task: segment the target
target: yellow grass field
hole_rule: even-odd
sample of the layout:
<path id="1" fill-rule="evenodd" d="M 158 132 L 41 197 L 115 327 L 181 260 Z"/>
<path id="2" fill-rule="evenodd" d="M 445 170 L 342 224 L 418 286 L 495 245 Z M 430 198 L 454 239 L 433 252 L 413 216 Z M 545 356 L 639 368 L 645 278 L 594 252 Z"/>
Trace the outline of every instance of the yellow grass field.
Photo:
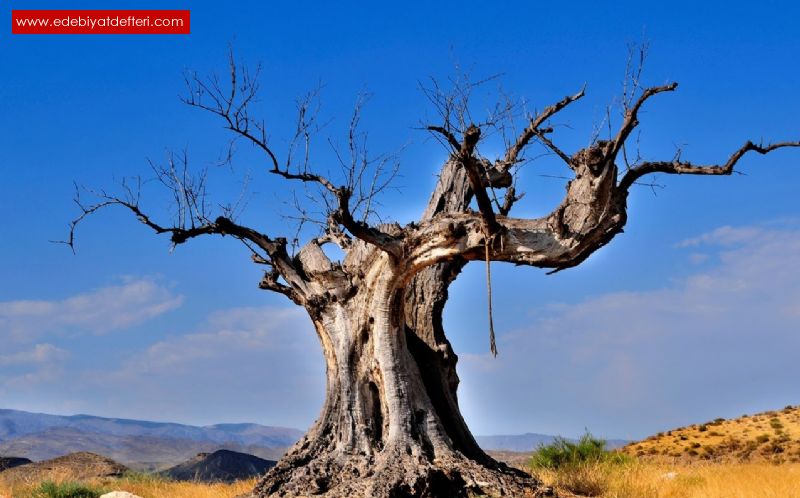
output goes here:
<path id="1" fill-rule="evenodd" d="M 559 471 L 540 471 L 538 475 L 548 485 L 554 486 L 561 497 L 594 496 L 605 498 L 800 498 L 800 464 L 740 463 L 736 464 L 720 463 L 703 463 L 671 465 L 636 461 L 630 464 L 616 465 L 588 465 L 575 469 Z M 252 489 L 256 480 L 241 481 L 234 484 L 204 484 L 173 482 L 143 477 L 127 478 L 86 483 L 105 490 L 121 490 L 130 492 L 146 498 L 232 498 Z M 30 496 L 30 486 L 25 486 L 14 491 L 0 484 L 0 494 L 8 498 L 26 498 Z M 585 494 L 574 493 L 569 490 L 581 491 Z"/>
<path id="2" fill-rule="evenodd" d="M 256 483 L 256 479 L 238 481 L 232 484 L 208 484 L 170 481 L 161 479 L 139 476 L 135 477 L 110 480 L 97 480 L 84 483 L 92 488 L 105 491 L 126 491 L 145 498 L 232 498 L 252 490 Z M 0 496 L 8 498 L 27 498 L 32 496 L 32 492 L 36 486 L 32 484 L 20 486 L 13 489 L 0 481 Z"/>
<path id="3" fill-rule="evenodd" d="M 642 462 L 620 465 L 588 465 L 573 469 L 557 471 L 542 471 L 537 474 L 547 485 L 554 486 L 560 496 L 596 496 L 604 498 L 800 498 L 800 464 L 741 463 L 737 464 L 716 463 L 672 465 Z M 579 491 L 583 494 L 573 493 L 569 490 Z"/>

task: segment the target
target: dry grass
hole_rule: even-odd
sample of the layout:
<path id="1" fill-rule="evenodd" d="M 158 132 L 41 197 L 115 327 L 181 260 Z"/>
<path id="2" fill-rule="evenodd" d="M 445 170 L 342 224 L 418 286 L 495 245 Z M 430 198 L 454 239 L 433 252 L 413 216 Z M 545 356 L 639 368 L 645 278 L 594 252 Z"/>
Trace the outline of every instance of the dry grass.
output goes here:
<path id="1" fill-rule="evenodd" d="M 232 484 L 208 484 L 185 482 L 174 482 L 159 480 L 153 480 L 149 481 L 143 480 L 127 482 L 123 479 L 113 483 L 108 483 L 105 487 L 113 487 L 113 489 L 127 491 L 145 498 L 231 498 L 251 491 L 256 483 L 256 479 L 239 481 Z"/>
<path id="2" fill-rule="evenodd" d="M 211 484 L 172 481 L 144 475 L 133 475 L 126 477 L 115 479 L 90 480 L 83 483 L 89 486 L 105 492 L 112 491 L 126 491 L 145 498 L 231 498 L 251 491 L 255 486 L 257 479 L 238 481 L 232 484 L 217 483 Z M 12 486 L 0 480 L 0 497 L 13 498 L 26 498 L 37 484 L 31 483 Z M 69 482 L 69 479 L 65 478 L 54 482 Z"/>
<path id="3" fill-rule="evenodd" d="M 763 463 L 670 465 L 642 462 L 621 465 L 587 465 L 556 471 L 540 471 L 538 475 L 549 485 L 554 485 L 562 496 L 577 496 L 576 492 L 604 498 L 800 498 L 800 464 L 788 464 L 778 465 Z M 127 478 L 92 482 L 87 483 L 108 490 L 124 490 L 146 498 L 230 498 L 250 491 L 255 484 L 255 479 L 229 484 L 208 484 L 173 482 L 138 476 Z M 10 498 L 24 498 L 30 486 L 13 490 L 0 486 L 0 494 Z"/>
<path id="4" fill-rule="evenodd" d="M 731 420 L 719 419 L 709 422 L 676 429 L 650 437 L 642 441 L 630 444 L 621 450 L 625 453 L 646 459 L 665 460 L 681 459 L 685 461 L 700 460 L 709 460 L 733 462 L 752 461 L 766 461 L 778 463 L 787 462 L 800 462 L 800 407 L 786 407 L 785 409 L 746 416 Z"/>
<path id="5" fill-rule="evenodd" d="M 766 463 L 711 464 L 703 463 L 675 466 L 643 462 L 621 465 L 587 465 L 555 471 L 542 471 L 537 474 L 549 485 L 556 487 L 562 496 L 598 496 L 604 498 L 800 498 L 800 464 L 789 464 L 777 465 Z"/>
<path id="6" fill-rule="evenodd" d="M 703 463 L 668 465 L 659 463 L 639 461 L 627 464 L 591 464 L 554 471 L 539 471 L 538 475 L 549 485 L 555 486 L 562 497 L 578 496 L 577 492 L 607 498 L 800 498 L 800 464 L 738 463 Z M 231 498 L 252 490 L 256 479 L 229 484 L 208 484 L 173 482 L 141 475 L 134 475 L 125 478 L 89 481 L 85 483 L 105 490 L 124 490 L 146 498 Z M 13 490 L 0 482 L 0 495 L 10 498 L 25 498 L 32 487 L 30 483 Z"/>

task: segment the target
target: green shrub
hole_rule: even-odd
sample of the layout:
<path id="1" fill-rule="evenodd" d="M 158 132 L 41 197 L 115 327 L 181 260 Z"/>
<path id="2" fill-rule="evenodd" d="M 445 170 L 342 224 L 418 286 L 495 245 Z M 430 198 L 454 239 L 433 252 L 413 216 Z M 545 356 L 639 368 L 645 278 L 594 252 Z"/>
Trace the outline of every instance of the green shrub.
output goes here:
<path id="1" fill-rule="evenodd" d="M 619 463 L 628 462 L 631 458 L 621 453 L 606 450 L 606 441 L 596 438 L 587 432 L 575 443 L 559 437 L 551 444 L 540 446 L 532 455 L 530 463 L 531 468 L 540 468 L 557 469 L 568 466 L 572 466 L 584 463 L 595 463 L 604 462 Z"/>
<path id="2" fill-rule="evenodd" d="M 32 498 L 98 498 L 105 492 L 102 490 L 77 483 L 72 482 L 58 483 L 47 481 L 40 484 L 30 492 L 29 497 Z"/>

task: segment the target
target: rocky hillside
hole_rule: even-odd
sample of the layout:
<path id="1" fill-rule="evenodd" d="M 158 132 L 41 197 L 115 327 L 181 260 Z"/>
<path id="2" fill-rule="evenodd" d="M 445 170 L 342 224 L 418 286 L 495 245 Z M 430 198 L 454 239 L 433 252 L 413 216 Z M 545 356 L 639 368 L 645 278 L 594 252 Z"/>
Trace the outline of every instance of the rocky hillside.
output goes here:
<path id="1" fill-rule="evenodd" d="M 6 483 L 24 483 L 50 481 L 84 481 L 97 478 L 118 477 L 127 471 L 126 467 L 108 458 L 88 452 L 79 452 L 44 461 L 26 464 L 7 469 L 0 473 L 0 479 Z"/>
<path id="2" fill-rule="evenodd" d="M 251 455 L 225 450 L 219 450 L 212 453 L 201 453 L 188 461 L 166 470 L 162 474 L 174 480 L 208 482 L 231 482 L 241 479 L 245 479 L 262 475 L 270 468 L 274 466 L 277 462 L 259 458 Z"/>
<path id="3" fill-rule="evenodd" d="M 720 418 L 704 423 L 683 427 L 654 435 L 642 441 L 631 443 L 621 450 L 626 453 L 647 459 L 665 459 L 731 461 L 769 461 L 777 463 L 786 462 L 800 462 L 800 406 L 788 406 L 782 410 L 766 412 L 728 420 Z"/>

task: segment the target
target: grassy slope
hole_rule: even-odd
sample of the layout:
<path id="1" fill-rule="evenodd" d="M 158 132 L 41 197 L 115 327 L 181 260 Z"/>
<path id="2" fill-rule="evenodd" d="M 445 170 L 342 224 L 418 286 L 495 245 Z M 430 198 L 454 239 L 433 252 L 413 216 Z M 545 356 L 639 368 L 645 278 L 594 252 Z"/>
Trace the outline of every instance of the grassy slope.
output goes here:
<path id="1" fill-rule="evenodd" d="M 571 471 L 543 471 L 537 474 L 548 485 L 555 486 L 561 498 L 580 496 L 571 493 L 566 489 L 583 489 L 598 492 L 597 496 L 604 498 L 800 498 L 800 464 L 740 463 L 689 463 L 669 464 L 639 461 L 630 464 L 614 466 L 590 465 Z"/>
<path id="2" fill-rule="evenodd" d="M 657 434 L 639 442 L 629 444 L 622 449 L 625 453 L 646 459 L 659 460 L 678 458 L 685 461 L 706 460 L 729 462 L 800 462 L 800 406 L 788 407 L 779 411 L 771 411 L 730 420 L 720 419 L 702 424 L 688 426 Z"/>

